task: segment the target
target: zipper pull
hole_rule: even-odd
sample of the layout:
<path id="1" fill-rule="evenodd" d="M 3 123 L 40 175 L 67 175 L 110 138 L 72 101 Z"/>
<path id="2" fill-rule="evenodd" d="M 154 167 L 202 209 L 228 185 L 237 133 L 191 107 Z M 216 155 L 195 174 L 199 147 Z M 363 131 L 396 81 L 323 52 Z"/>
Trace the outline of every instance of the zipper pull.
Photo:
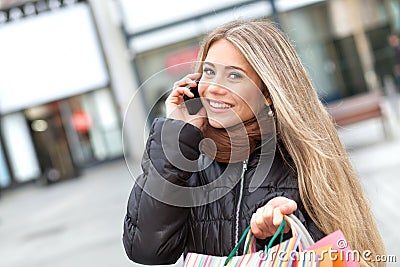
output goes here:
<path id="1" fill-rule="evenodd" d="M 243 160 L 243 174 L 247 169 L 247 165 L 248 161 L 247 158 L 244 162 Z"/>

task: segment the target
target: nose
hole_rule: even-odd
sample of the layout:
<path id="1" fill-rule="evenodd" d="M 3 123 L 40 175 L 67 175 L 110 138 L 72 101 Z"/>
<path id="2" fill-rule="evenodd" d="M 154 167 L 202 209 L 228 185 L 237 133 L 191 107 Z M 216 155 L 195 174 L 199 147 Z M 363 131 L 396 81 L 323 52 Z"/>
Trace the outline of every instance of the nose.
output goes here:
<path id="1" fill-rule="evenodd" d="M 207 91 L 211 94 L 220 95 L 225 95 L 227 94 L 229 90 L 226 88 L 224 86 L 213 83 L 214 84 L 208 84 L 206 90 Z"/>

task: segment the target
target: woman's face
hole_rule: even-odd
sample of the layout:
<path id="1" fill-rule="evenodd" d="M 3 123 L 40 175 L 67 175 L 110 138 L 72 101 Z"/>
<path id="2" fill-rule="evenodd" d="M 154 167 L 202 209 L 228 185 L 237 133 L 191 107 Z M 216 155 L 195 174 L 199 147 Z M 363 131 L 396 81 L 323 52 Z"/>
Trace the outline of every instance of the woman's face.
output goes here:
<path id="1" fill-rule="evenodd" d="M 199 85 L 199 93 L 202 98 L 202 102 L 207 112 L 207 115 L 210 125 L 216 128 L 227 128 L 255 117 L 254 113 L 258 112 L 265 104 L 265 100 L 260 90 L 262 83 L 258 75 L 249 64 L 240 51 L 224 38 L 213 43 L 210 47 L 204 62 L 202 76 Z"/>

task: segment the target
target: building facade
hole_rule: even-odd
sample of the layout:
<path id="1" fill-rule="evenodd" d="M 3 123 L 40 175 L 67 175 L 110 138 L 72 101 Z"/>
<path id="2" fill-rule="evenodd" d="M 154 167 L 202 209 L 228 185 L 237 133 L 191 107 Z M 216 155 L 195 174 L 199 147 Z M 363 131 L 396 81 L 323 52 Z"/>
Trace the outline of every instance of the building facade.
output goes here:
<path id="1" fill-rule="evenodd" d="M 89 166 L 113 159 L 122 157 L 123 153 L 121 136 L 122 122 L 118 104 L 115 99 L 112 78 L 92 8 L 87 1 L 66 1 L 32 1 L 21 3 L 13 3 L 0 11 L 0 84 L 0 112 L 1 116 L 0 141 L 0 187 L 7 188 L 37 180 L 48 183 L 79 176 L 81 171 Z"/>

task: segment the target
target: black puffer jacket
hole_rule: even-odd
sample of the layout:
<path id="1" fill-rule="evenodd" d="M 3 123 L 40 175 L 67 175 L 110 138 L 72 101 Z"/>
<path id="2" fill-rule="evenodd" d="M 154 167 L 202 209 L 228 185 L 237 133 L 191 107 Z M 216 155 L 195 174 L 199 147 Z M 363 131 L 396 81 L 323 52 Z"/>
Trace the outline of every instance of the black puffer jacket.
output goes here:
<path id="1" fill-rule="evenodd" d="M 272 166 L 262 183 L 256 190 L 249 190 L 249 185 L 260 159 L 259 149 L 255 151 L 248 160 L 247 167 L 243 175 L 243 183 L 239 182 L 224 196 L 210 203 L 194 207 L 174 206 L 155 199 L 151 189 L 158 188 L 154 191 L 157 199 L 164 194 L 172 199 L 191 198 L 173 189 L 169 189 L 160 182 L 160 177 L 172 183 L 182 186 L 190 187 L 208 184 L 216 179 L 228 168 L 228 164 L 212 161 L 206 156 L 200 153 L 198 147 L 202 137 L 201 131 L 197 128 L 182 121 L 167 119 L 156 119 L 152 126 L 142 162 L 143 174 L 138 177 L 129 198 L 127 212 L 124 223 L 123 243 L 128 257 L 134 262 L 151 265 L 156 264 L 168 264 L 175 263 L 183 253 L 192 252 L 221 256 L 228 255 L 243 232 L 245 228 L 249 225 L 252 214 L 271 199 L 277 196 L 284 196 L 297 202 L 298 206 L 296 214 L 308 229 L 315 240 L 321 238 L 323 235 L 306 213 L 299 197 L 297 180 L 284 160 L 280 152 L 276 151 Z M 199 159 L 207 167 L 202 171 L 195 172 L 184 171 L 169 162 L 176 162 L 179 156 L 177 149 L 173 144 L 177 143 L 178 137 L 180 150 L 185 158 L 192 160 Z M 231 166 L 233 170 L 229 172 L 224 179 L 237 181 L 241 176 L 243 167 L 242 163 L 237 163 Z M 257 240 L 260 250 L 267 240 Z M 223 184 L 218 184 L 219 189 L 223 188 Z"/>

